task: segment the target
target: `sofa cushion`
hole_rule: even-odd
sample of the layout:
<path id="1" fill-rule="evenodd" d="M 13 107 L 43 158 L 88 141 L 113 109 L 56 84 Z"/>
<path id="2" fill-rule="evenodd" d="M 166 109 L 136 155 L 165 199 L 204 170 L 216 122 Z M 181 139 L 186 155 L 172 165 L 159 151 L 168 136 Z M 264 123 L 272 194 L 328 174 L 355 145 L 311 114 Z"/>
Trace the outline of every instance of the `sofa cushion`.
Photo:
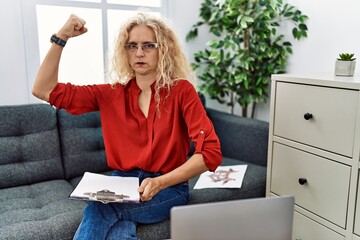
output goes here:
<path id="1" fill-rule="evenodd" d="M 264 197 L 266 188 L 266 167 L 261 166 L 238 160 L 224 157 L 223 159 L 222 166 L 247 164 L 247 168 L 242 185 L 241 189 L 233 188 L 215 188 L 197 189 L 193 189 L 194 186 L 199 177 L 196 177 L 190 180 L 189 185 L 190 183 L 190 199 L 189 204 L 194 204 L 211 202 L 232 200 L 252 198 L 259 197 Z"/>
<path id="2" fill-rule="evenodd" d="M 138 224 L 137 229 L 137 236 L 142 240 L 153 240 L 166 239 L 170 239 L 170 220 L 166 220 L 159 223 L 153 224 Z"/>
<path id="3" fill-rule="evenodd" d="M 241 117 L 223 112 L 221 112 L 211 109 L 207 109 L 207 113 L 213 124 L 220 141 L 222 154 L 226 157 L 236 159 L 241 159 L 246 162 L 250 161 L 252 163 L 263 166 L 267 166 L 268 137 L 268 133 L 269 123 L 259 120 Z"/>
<path id="4" fill-rule="evenodd" d="M 55 109 L 46 104 L 28 104 L 30 105 L 7 106 L 0 106 L 0 189 L 3 188 L 24 185 L 49 180 L 63 178 L 63 173 L 57 124 L 56 113 Z"/>
<path id="5" fill-rule="evenodd" d="M 59 130 L 65 175 L 66 179 L 71 179 L 77 177 L 82 176 L 85 171 L 94 172 L 103 172 L 109 170 L 107 166 L 104 143 L 103 139 L 99 112 L 93 112 L 75 116 L 70 114 L 63 110 L 58 110 Z"/>
<path id="6" fill-rule="evenodd" d="M 2 189 L 0 191 L 0 239 L 53 239 L 71 239 L 81 221 L 83 209 L 87 204 L 82 201 L 69 200 L 68 196 L 71 192 L 73 188 L 66 180 L 54 180 L 25 186 Z"/>

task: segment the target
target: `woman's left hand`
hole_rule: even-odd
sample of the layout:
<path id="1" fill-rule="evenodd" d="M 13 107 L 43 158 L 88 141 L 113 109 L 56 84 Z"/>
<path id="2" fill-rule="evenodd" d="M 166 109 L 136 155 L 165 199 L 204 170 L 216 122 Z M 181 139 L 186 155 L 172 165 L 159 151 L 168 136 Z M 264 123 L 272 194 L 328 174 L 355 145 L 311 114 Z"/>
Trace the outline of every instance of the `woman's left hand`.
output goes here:
<path id="1" fill-rule="evenodd" d="M 138 191 L 140 194 L 141 201 L 148 201 L 152 199 L 162 188 L 161 187 L 161 183 L 159 179 L 157 178 L 147 178 L 145 179 L 144 179 L 138 189 Z"/>

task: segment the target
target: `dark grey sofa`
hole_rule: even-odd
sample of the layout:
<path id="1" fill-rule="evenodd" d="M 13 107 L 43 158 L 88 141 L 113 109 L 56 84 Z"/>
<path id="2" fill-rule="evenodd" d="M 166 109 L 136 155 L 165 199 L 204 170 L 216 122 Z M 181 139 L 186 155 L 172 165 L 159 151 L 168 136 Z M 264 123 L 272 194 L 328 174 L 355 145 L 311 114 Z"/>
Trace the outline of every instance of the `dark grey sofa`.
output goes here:
<path id="1" fill-rule="evenodd" d="M 73 116 L 62 110 L 57 110 L 46 104 L 30 104 L 14 106 L 0 106 L 0 239 L 72 239 L 77 227 L 81 220 L 83 210 L 87 203 L 82 201 L 69 200 L 68 196 L 79 181 L 85 171 L 96 172 L 107 174 L 111 173 L 106 164 L 106 160 L 99 116 L 97 112 L 77 116 Z M 213 110 L 207 109 L 208 115 L 212 120 L 220 139 L 224 158 L 222 165 L 249 164 L 241 189 L 211 189 L 191 190 L 190 204 L 251 198 L 265 196 L 266 169 L 268 131 L 268 123 L 235 116 Z M 170 238 L 169 220 L 156 224 L 138 226 L 138 233 L 140 238 L 145 240 Z M 191 188 L 195 183 L 196 179 L 190 179 Z"/>

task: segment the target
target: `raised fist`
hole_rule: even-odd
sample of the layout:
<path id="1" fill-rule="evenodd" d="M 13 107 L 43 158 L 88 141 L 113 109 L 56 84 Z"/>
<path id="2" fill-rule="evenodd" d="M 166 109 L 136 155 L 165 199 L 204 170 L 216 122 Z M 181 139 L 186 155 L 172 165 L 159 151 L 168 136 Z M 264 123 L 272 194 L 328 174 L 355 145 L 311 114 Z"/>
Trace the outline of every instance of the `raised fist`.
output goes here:
<path id="1" fill-rule="evenodd" d="M 62 39 L 66 41 L 69 39 L 69 38 L 78 36 L 86 32 L 87 32 L 87 28 L 85 26 L 86 22 L 82 19 L 74 14 L 71 14 L 69 18 L 62 28 L 60 29 L 56 35 Z"/>

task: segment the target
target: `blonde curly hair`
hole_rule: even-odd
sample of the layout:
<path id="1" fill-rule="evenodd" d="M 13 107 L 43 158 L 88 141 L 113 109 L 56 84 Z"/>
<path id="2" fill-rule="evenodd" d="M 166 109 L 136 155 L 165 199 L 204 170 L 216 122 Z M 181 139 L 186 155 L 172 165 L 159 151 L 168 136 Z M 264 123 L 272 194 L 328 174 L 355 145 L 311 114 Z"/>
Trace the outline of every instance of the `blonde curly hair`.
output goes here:
<path id="1" fill-rule="evenodd" d="M 151 28 L 154 32 L 158 46 L 157 50 L 159 54 L 157 70 L 157 75 L 155 85 L 155 92 L 154 97 L 157 103 L 156 109 L 159 110 L 159 106 L 162 99 L 160 99 L 160 89 L 166 88 L 170 93 L 170 89 L 179 79 L 184 79 L 190 82 L 196 87 L 195 75 L 189 62 L 173 30 L 162 20 L 152 15 L 141 13 L 138 14 L 126 21 L 120 30 L 118 37 L 115 43 L 114 53 L 111 64 L 111 70 L 112 86 L 115 87 L 118 83 L 123 84 L 127 84 L 131 79 L 135 77 L 135 73 L 129 64 L 129 60 L 126 56 L 125 44 L 128 42 L 130 30 L 135 26 L 143 24 Z"/>

